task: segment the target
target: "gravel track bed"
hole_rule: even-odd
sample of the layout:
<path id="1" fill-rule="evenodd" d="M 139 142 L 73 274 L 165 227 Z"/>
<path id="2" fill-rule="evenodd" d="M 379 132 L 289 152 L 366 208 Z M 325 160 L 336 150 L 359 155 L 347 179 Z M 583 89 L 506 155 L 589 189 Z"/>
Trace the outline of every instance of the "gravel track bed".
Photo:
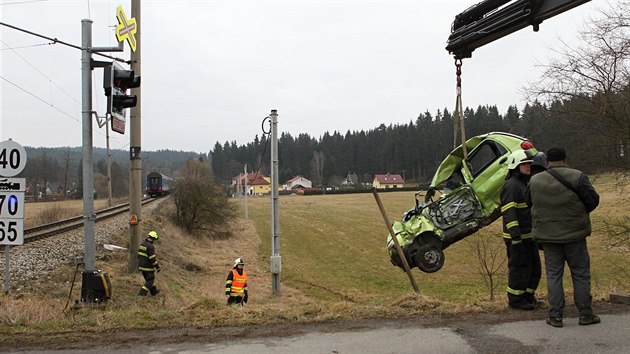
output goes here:
<path id="1" fill-rule="evenodd" d="M 12 290 L 19 292 L 23 289 L 36 284 L 37 279 L 46 278 L 48 273 L 54 270 L 60 265 L 76 264 L 76 258 L 84 256 L 84 232 L 82 227 L 49 238 L 32 242 L 19 246 L 10 247 L 10 283 Z M 129 213 L 124 213 L 109 219 L 95 223 L 96 258 L 105 251 L 102 244 L 111 243 L 111 235 L 116 234 L 129 227 Z M 152 202 L 142 207 L 142 215 L 151 214 L 164 200 Z M 0 280 L 4 285 L 4 277 L 6 250 L 5 246 L 0 246 L 1 255 Z"/>

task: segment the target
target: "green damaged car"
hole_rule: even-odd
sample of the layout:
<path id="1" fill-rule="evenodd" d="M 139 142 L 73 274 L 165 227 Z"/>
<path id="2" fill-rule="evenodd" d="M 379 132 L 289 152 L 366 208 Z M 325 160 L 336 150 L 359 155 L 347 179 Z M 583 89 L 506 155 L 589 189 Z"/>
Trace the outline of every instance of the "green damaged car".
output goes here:
<path id="1" fill-rule="evenodd" d="M 435 272 L 442 268 L 445 258 L 443 250 L 454 243 L 470 235 L 496 220 L 500 215 L 500 194 L 508 171 L 506 162 L 509 155 L 516 150 L 529 150 L 528 154 L 535 155 L 536 151 L 532 144 L 525 138 L 507 133 L 493 132 L 473 137 L 466 141 L 467 158 L 465 160 L 462 145 L 451 152 L 440 164 L 422 201 L 419 200 L 421 192 L 417 193 L 415 207 L 405 213 L 401 221 L 394 222 L 392 228 L 410 267 L 416 267 L 427 273 Z M 396 266 L 403 268 L 401 258 L 397 251 L 391 235 L 388 235 L 387 244 L 391 262 Z M 439 186 L 442 194 L 434 199 Z"/>

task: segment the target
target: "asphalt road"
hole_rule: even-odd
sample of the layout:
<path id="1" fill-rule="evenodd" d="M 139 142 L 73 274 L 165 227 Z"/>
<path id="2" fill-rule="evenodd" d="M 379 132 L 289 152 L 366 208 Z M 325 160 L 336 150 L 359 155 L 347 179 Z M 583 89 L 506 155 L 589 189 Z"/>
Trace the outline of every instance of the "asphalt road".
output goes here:
<path id="1" fill-rule="evenodd" d="M 208 343 L 202 341 L 152 345 L 98 348 L 78 350 L 63 350 L 64 353 L 246 353 L 274 354 L 285 353 L 327 353 L 336 354 L 359 353 L 539 353 L 630 353 L 630 312 L 601 314 L 602 323 L 588 326 L 579 326 L 576 316 L 564 318 L 564 328 L 554 328 L 548 325 L 541 319 L 500 323 L 475 322 L 474 316 L 461 319 L 435 327 L 427 327 L 426 321 L 418 320 L 397 321 L 393 320 L 377 322 L 379 326 L 368 325 L 364 326 L 359 325 L 334 329 L 329 326 L 319 329 L 316 325 L 306 333 L 295 335 L 288 335 L 281 333 L 269 336 L 239 340 L 239 336 L 225 337 L 223 341 Z M 30 351 L 29 353 L 49 353 L 52 351 Z"/>

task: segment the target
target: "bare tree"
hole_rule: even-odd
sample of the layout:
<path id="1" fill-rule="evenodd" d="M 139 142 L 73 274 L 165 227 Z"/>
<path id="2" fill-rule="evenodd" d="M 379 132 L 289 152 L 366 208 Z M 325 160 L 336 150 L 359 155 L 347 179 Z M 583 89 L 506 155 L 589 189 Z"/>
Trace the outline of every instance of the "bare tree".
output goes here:
<path id="1" fill-rule="evenodd" d="M 546 102 L 557 111 L 559 118 L 563 119 L 567 130 L 572 128 L 582 132 L 587 129 L 592 140 L 585 144 L 577 144 L 584 147 L 582 152 L 586 155 L 590 152 L 592 162 L 602 162 L 606 167 L 630 169 L 630 90 L 630 0 L 622 0 L 614 4 L 608 3 L 599 12 L 598 16 L 589 20 L 579 32 L 580 46 L 574 47 L 562 41 L 560 48 L 555 50 L 556 56 L 547 63 L 538 65 L 544 68 L 541 78 L 523 89 L 530 101 L 536 100 Z"/>
<path id="2" fill-rule="evenodd" d="M 614 278 L 621 286 L 628 286 L 630 283 L 630 271 L 628 271 L 628 255 L 630 255 L 630 217 L 624 215 L 619 217 L 607 216 L 602 219 L 603 234 L 606 235 L 607 245 L 607 252 L 620 254 L 622 257 L 614 257 L 609 260 L 609 268 L 616 270 L 609 275 Z"/>
<path id="3" fill-rule="evenodd" d="M 466 239 L 468 246 L 469 252 L 477 258 L 478 262 L 477 267 L 478 273 L 482 276 L 490 296 L 490 300 L 493 301 L 495 292 L 500 283 L 495 276 L 502 268 L 507 260 L 504 243 L 496 241 L 496 236 L 481 231 Z"/>
<path id="4" fill-rule="evenodd" d="M 324 184 L 323 172 L 324 168 L 325 156 L 323 151 L 319 150 L 313 152 L 313 157 L 311 161 L 311 167 L 314 172 L 315 177 L 316 176 L 317 180 L 315 181 L 316 185 L 320 185 L 324 188 L 323 184 Z"/>
<path id="5" fill-rule="evenodd" d="M 63 160 L 64 164 L 64 170 L 63 191 L 63 200 L 67 199 L 66 198 L 67 193 L 68 189 L 69 173 L 71 159 L 70 158 L 70 151 L 68 147 L 64 152 L 64 156 Z"/>

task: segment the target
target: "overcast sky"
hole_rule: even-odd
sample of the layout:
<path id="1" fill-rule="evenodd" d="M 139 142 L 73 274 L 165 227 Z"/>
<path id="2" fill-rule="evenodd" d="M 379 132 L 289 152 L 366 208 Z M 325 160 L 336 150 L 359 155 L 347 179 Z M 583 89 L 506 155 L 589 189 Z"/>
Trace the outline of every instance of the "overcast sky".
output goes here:
<path id="1" fill-rule="evenodd" d="M 304 132 L 318 139 L 325 132 L 370 130 L 381 124 L 408 123 L 424 112 L 436 113 L 439 108 L 453 111 L 455 103 L 455 60 L 444 50 L 454 16 L 478 2 L 474 0 L 442 1 L 151 1 L 142 1 L 142 150 L 164 149 L 209 152 L 216 142 L 235 141 L 240 145 L 253 141 L 256 134 L 261 135 L 261 121 L 274 109 L 278 110 L 279 131 L 297 135 Z M 82 146 L 81 93 L 81 51 L 0 25 L 1 85 L 0 142 L 11 138 L 25 146 L 41 147 Z M 575 44 L 577 30 L 597 9 L 599 1 L 592 1 L 542 23 L 537 34 L 529 27 L 478 49 L 463 63 L 463 105 L 470 107 L 495 103 L 503 114 L 512 103 L 521 110 L 525 103 L 519 89 L 528 81 L 536 81 L 540 72 L 535 64 L 552 56 L 552 48 L 559 45 L 559 39 Z M 121 5 L 131 18 L 131 1 L 56 1 L 0 0 L 1 21 L 40 34 L 81 46 L 81 19 L 93 19 L 93 47 L 117 46 L 115 31 L 117 6 Z M 102 88 L 103 69 L 94 69 L 93 109 L 104 115 L 105 99 Z M 111 133 L 111 149 L 129 149 L 129 117 L 126 135 Z M 105 130 L 94 123 L 94 146 L 105 147 Z M 111 55 L 129 60 L 130 50 L 125 42 L 125 52 Z"/>

